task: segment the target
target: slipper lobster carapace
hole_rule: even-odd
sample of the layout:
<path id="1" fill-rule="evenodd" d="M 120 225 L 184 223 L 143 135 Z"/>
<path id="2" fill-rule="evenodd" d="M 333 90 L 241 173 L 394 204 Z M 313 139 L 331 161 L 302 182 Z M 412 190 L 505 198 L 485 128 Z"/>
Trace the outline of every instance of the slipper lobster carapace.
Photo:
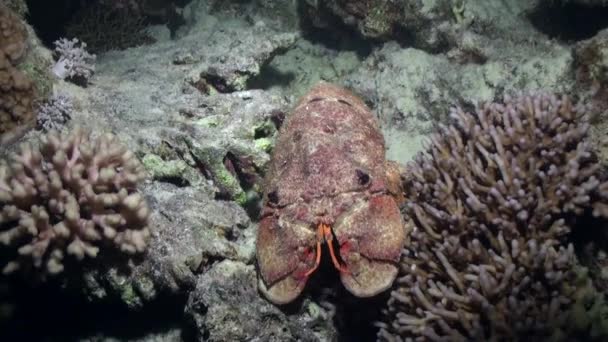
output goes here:
<path id="1" fill-rule="evenodd" d="M 364 102 L 345 89 L 324 82 L 317 85 L 299 101 L 293 112 L 286 120 L 279 134 L 264 184 L 264 205 L 258 233 L 256 248 L 261 290 L 269 300 L 277 304 L 284 304 L 292 301 L 302 292 L 308 279 L 319 265 L 323 252 L 322 244 L 327 244 L 332 262 L 340 274 L 342 283 L 353 294 L 360 297 L 371 297 L 389 288 L 397 274 L 397 263 L 407 235 L 403 219 L 394 195 L 396 169 L 385 160 L 384 140 L 374 116 Z"/>

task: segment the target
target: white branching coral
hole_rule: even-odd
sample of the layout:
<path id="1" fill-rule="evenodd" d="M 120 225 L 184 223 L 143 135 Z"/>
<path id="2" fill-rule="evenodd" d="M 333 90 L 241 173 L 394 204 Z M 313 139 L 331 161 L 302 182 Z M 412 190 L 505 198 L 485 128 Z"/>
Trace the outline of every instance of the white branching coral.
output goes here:
<path id="1" fill-rule="evenodd" d="M 587 137 L 588 125 L 584 107 L 573 105 L 568 98 L 542 94 L 505 98 L 505 103 L 486 103 L 471 114 L 455 108 L 451 114 L 454 124 L 440 129 L 432 138 L 430 145 L 409 167 L 405 176 L 406 212 L 416 226 L 402 258 L 400 274 L 385 313 L 384 323 L 380 323 L 379 339 L 390 341 L 419 340 L 506 340 L 563 338 L 567 332 L 574 294 L 577 288 L 576 274 L 580 267 L 572 246 L 565 238 L 570 231 L 570 219 L 586 212 L 608 218 L 608 183 L 601 182 L 598 162 L 593 158 Z"/>
<path id="2" fill-rule="evenodd" d="M 20 270 L 27 272 L 32 271 L 43 277 L 64 271 L 64 259 L 82 260 L 86 257 L 95 257 L 101 249 L 114 250 L 131 255 L 145 250 L 149 235 L 148 222 L 149 210 L 144 199 L 136 190 L 136 184 L 144 178 L 144 171 L 136 157 L 109 134 L 93 139 L 81 129 L 68 133 L 60 134 L 52 132 L 43 137 L 39 148 L 23 144 L 20 153 L 14 155 L 8 163 L 0 162 L 0 255 L 8 260 L 0 260 L 5 274 Z"/>
<path id="3" fill-rule="evenodd" d="M 95 71 L 95 66 L 96 56 L 86 51 L 87 43 L 79 41 L 77 38 L 70 39 L 62 38 L 54 42 L 55 47 L 54 51 L 56 62 L 51 71 L 58 77 L 62 79 L 67 79 L 79 84 L 86 85 Z"/>
<path id="4" fill-rule="evenodd" d="M 41 104 L 38 109 L 37 118 L 37 127 L 45 132 L 48 132 L 54 130 L 60 131 L 71 118 L 74 108 L 71 98 L 64 94 L 58 93 L 60 94 L 55 94 Z"/>

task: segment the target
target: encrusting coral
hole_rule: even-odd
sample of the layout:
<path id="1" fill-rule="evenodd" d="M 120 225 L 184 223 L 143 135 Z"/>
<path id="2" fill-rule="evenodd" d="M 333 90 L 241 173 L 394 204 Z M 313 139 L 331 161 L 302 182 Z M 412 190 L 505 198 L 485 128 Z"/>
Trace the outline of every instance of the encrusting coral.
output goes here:
<path id="1" fill-rule="evenodd" d="M 17 15 L 12 12 L 6 5 L 0 3 L 0 145 L 14 138 L 24 127 L 33 122 L 34 118 L 33 106 L 35 93 L 33 82 L 23 73 L 14 66 L 24 56 L 26 49 L 27 30 Z"/>
<path id="2" fill-rule="evenodd" d="M 32 271 L 43 277 L 63 271 L 65 258 L 70 257 L 76 260 L 97 256 L 100 249 L 112 249 L 129 255 L 145 251 L 149 234 L 148 223 L 149 209 L 144 199 L 136 190 L 136 184 L 145 177 L 143 168 L 134 155 L 118 142 L 114 136 L 107 134 L 94 139 L 79 128 L 69 133 L 59 134 L 53 131 L 43 137 L 39 148 L 24 144 L 8 163 L 0 163 L 0 250 L 9 260 L 0 260 L 4 264 L 3 273 L 8 274 L 17 270 Z"/>
<path id="3" fill-rule="evenodd" d="M 533 94 L 505 98 L 505 103 L 485 103 L 472 114 L 457 108 L 450 113 L 455 124 L 441 127 L 432 137 L 426 152 L 418 155 L 404 176 L 404 189 L 408 202 L 405 209 L 415 226 L 401 260 L 400 274 L 380 325 L 379 339 L 389 341 L 420 340 L 505 340 L 561 338 L 567 336 L 569 319 L 572 314 L 573 298 L 577 288 L 576 274 L 582 268 L 578 262 L 572 245 L 565 240 L 573 218 L 588 211 L 597 216 L 608 217 L 608 182 L 602 183 L 597 162 L 594 158 L 587 137 L 589 127 L 584 106 L 572 104 L 569 98 L 543 94 Z"/>
<path id="4" fill-rule="evenodd" d="M 26 44 L 27 32 L 19 17 L 8 8 L 4 4 L 0 3 L 0 145 L 5 141 L 10 140 L 9 133 L 13 133 L 16 129 L 33 122 L 34 118 L 33 106 L 35 95 L 34 83 L 23 73 L 15 67 L 18 60 L 22 58 L 26 50 Z"/>
<path id="5" fill-rule="evenodd" d="M 0 37 L 2 38 L 0 41 L 0 52 L 6 56 L 11 62 L 15 62 L 23 56 L 26 50 L 26 46 L 25 41 L 27 37 L 27 31 L 25 27 L 21 22 L 18 16 L 14 13 L 4 4 L 0 4 Z"/>
<path id="6" fill-rule="evenodd" d="M 10 62 L 4 55 L 0 54 L 0 136 L 9 133 L 15 129 L 33 122 L 34 118 L 33 106 L 35 95 L 34 86 L 30 79 L 24 74 L 13 66 Z M 0 144 L 5 139 L 0 138 Z"/>

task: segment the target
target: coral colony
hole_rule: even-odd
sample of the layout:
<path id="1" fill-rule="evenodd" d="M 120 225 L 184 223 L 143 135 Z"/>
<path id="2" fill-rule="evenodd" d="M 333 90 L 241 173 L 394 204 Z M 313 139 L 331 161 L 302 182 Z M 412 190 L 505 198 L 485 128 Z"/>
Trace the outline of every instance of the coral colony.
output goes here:
<path id="1" fill-rule="evenodd" d="M 17 270 L 36 271 L 41 276 L 58 273 L 64 271 L 64 259 L 69 257 L 78 260 L 97 256 L 101 248 L 115 249 L 126 254 L 143 253 L 149 236 L 148 223 L 149 210 L 142 196 L 135 191 L 135 185 L 144 178 L 143 169 L 134 155 L 119 144 L 113 135 L 105 135 L 94 139 L 79 129 L 60 135 L 54 131 L 43 137 L 40 148 L 23 144 L 20 153 L 16 154 L 8 164 L 0 164 L 0 244 L 12 250 L 13 258 L 3 265 L 3 273 L 11 273 Z"/>
<path id="2" fill-rule="evenodd" d="M 15 131 L 20 130 L 33 121 L 35 117 L 33 109 L 35 94 L 34 84 L 26 75 L 15 67 L 16 62 L 24 56 L 26 49 L 26 42 L 27 32 L 19 18 L 4 5 L 0 3 L 0 146 L 5 142 L 13 139 L 17 135 Z"/>
<path id="3" fill-rule="evenodd" d="M 472 114 L 457 108 L 450 113 L 453 123 L 432 136 L 430 146 L 411 163 L 405 175 L 406 213 L 415 225 L 410 244 L 406 246 L 401 262 L 400 277 L 386 309 L 384 323 L 380 323 L 382 340 L 399 341 L 400 337 L 424 337 L 432 340 L 444 338 L 451 340 L 484 340 L 500 337 L 509 340 L 531 336 L 545 338 L 557 332 L 556 328 L 565 323 L 572 304 L 577 263 L 573 248 L 564 238 L 571 228 L 567 217 L 591 210 L 595 216 L 607 217 L 608 183 L 600 183 L 599 166 L 592 156 L 588 139 L 588 125 L 584 106 L 572 104 L 569 98 L 543 94 L 533 94 L 506 98 L 504 103 L 485 103 Z"/>
<path id="4" fill-rule="evenodd" d="M 93 75 L 95 71 L 95 64 L 96 56 L 87 52 L 86 48 L 88 44 L 80 41 L 76 38 L 70 39 L 63 38 L 54 42 L 55 48 L 54 52 L 56 57 L 56 62 L 52 69 L 53 74 L 62 79 L 66 79 L 81 84 L 86 85 L 89 80 Z"/>

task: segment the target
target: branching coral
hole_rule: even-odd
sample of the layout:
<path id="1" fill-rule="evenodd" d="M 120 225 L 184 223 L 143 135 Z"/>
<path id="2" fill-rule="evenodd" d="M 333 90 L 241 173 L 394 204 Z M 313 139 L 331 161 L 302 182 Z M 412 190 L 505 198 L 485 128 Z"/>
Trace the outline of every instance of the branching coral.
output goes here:
<path id="1" fill-rule="evenodd" d="M 23 127 L 32 122 L 34 118 L 33 105 L 35 94 L 34 85 L 29 78 L 15 67 L 18 60 L 22 58 L 26 50 L 26 44 L 27 32 L 17 15 L 13 13 L 4 5 L 0 3 L 0 144 L 11 139 L 14 132 L 17 128 Z"/>
<path id="2" fill-rule="evenodd" d="M 56 130 L 60 131 L 71 118 L 74 108 L 71 98 L 64 94 L 58 93 L 60 94 L 55 94 L 50 98 L 41 104 L 38 109 L 37 120 L 37 127 L 45 132 L 48 132 L 52 130 Z"/>
<path id="3" fill-rule="evenodd" d="M 573 106 L 568 98 L 537 94 L 507 98 L 504 103 L 483 104 L 473 114 L 457 109 L 450 113 L 455 125 L 441 128 L 432 138 L 426 153 L 418 155 L 405 175 L 406 211 L 416 227 L 402 258 L 400 276 L 391 295 L 379 335 L 381 340 L 398 341 L 409 339 L 436 340 L 505 340 L 559 338 L 565 331 L 576 287 L 575 281 L 578 264 L 573 248 L 564 238 L 570 231 L 570 219 L 586 211 L 606 217 L 608 213 L 606 206 L 608 183 L 600 183 L 599 166 L 592 156 L 587 138 L 588 126 L 583 106 Z"/>
<path id="4" fill-rule="evenodd" d="M 96 256 L 101 248 L 113 248 L 123 253 L 132 254 L 144 251 L 149 234 L 148 225 L 149 210 L 144 199 L 135 189 L 136 185 L 144 176 L 143 169 L 134 155 L 119 144 L 113 135 L 105 135 L 93 140 L 80 129 L 60 135 L 52 132 L 43 137 L 39 148 L 24 145 L 19 154 L 14 155 L 11 162 L 0 164 L 0 249 L 5 250 L 10 259 L 5 261 L 3 273 L 11 273 L 17 270 L 34 271 L 43 276 L 59 273 L 64 269 L 64 258 L 71 257 L 75 260 Z"/>
<path id="5" fill-rule="evenodd" d="M 95 71 L 95 64 L 96 56 L 87 52 L 86 49 L 87 46 L 85 42 L 80 41 L 76 38 L 70 39 L 63 38 L 54 42 L 55 47 L 54 51 L 56 56 L 56 62 L 52 69 L 53 72 L 58 78 L 71 80 L 76 83 L 85 85 L 92 76 Z"/>

